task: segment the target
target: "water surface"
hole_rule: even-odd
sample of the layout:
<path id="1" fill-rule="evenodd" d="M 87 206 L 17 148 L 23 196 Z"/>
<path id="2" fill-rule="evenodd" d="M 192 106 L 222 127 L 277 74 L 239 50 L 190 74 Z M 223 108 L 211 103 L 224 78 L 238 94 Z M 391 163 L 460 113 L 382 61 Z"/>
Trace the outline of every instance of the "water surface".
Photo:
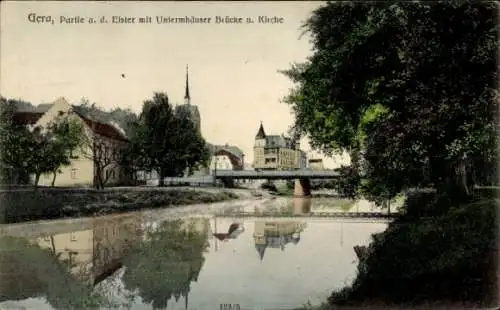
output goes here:
<path id="1" fill-rule="evenodd" d="M 383 222 L 310 217 L 317 209 L 339 212 L 346 209 L 346 202 L 333 199 L 295 199 L 279 198 L 195 207 L 183 207 L 176 209 L 141 212 L 95 218 L 47 222 L 40 224 L 3 227 L 3 236 L 0 240 L 1 256 L 0 309 L 46 309 L 97 308 L 106 309 L 112 307 L 138 309 L 219 309 L 220 304 L 238 304 L 241 309 L 292 309 L 309 301 L 314 304 L 324 301 L 333 289 L 349 284 L 355 276 L 357 260 L 352 246 L 368 244 L 371 234 L 382 231 L 387 225 Z M 360 203 L 356 208 L 366 211 L 369 206 Z"/>

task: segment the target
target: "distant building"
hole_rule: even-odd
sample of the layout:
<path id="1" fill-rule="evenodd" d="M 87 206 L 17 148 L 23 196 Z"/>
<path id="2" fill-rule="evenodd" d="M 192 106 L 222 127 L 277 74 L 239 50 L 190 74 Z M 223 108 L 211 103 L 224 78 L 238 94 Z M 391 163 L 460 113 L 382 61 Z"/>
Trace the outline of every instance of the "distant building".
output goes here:
<path id="1" fill-rule="evenodd" d="M 302 169 L 306 169 L 308 166 L 308 162 L 306 152 L 300 150 L 300 161 L 299 168 Z"/>
<path id="2" fill-rule="evenodd" d="M 33 111 L 19 111 L 14 114 L 14 122 L 24 125 L 31 130 L 37 127 L 43 131 L 59 117 L 68 117 L 75 120 L 83 125 L 84 129 L 84 137 L 82 138 L 85 142 L 81 149 L 71 154 L 71 165 L 60 167 L 60 172 L 56 176 L 54 186 L 89 186 L 94 185 L 97 176 L 93 150 L 92 145 L 96 146 L 96 160 L 106 161 L 108 163 L 103 172 L 104 184 L 112 184 L 124 181 L 128 177 L 123 169 L 119 166 L 117 154 L 126 146 L 129 141 L 124 132 L 117 124 L 102 123 L 91 119 L 78 112 L 76 108 L 68 103 L 65 99 L 61 97 L 51 104 L 46 104 L 40 105 Z M 48 186 L 52 185 L 53 177 L 52 172 L 41 176 L 38 184 Z"/>
<path id="3" fill-rule="evenodd" d="M 255 138 L 254 151 L 254 157 L 253 168 L 256 170 L 289 170 L 305 168 L 305 153 L 300 150 L 300 145 L 298 141 L 295 141 L 283 135 L 266 135 L 262 123 L 261 123 L 257 134 Z"/>
<path id="4" fill-rule="evenodd" d="M 252 164 L 250 163 L 244 163 L 244 170 L 253 171 L 254 169 Z"/>
<path id="5" fill-rule="evenodd" d="M 313 170 L 324 170 L 323 160 L 319 158 L 315 158 L 317 159 L 309 159 L 309 168 Z"/>
<path id="6" fill-rule="evenodd" d="M 210 164 L 210 174 L 215 170 L 244 170 L 244 154 L 242 150 L 235 146 L 226 144 L 224 145 L 210 145 L 209 148 L 212 154 Z"/>

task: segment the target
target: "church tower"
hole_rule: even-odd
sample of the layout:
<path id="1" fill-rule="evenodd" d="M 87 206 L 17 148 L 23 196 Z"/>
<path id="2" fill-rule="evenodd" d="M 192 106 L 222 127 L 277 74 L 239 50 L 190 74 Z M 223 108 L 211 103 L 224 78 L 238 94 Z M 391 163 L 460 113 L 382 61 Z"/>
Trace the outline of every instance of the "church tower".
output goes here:
<path id="1" fill-rule="evenodd" d="M 185 90 L 184 102 L 186 105 L 190 105 L 190 100 L 189 83 L 189 75 L 188 66 L 186 66 L 186 73 Z"/>
<path id="2" fill-rule="evenodd" d="M 201 129 L 201 117 L 197 106 L 191 104 L 190 90 L 189 79 L 189 70 L 187 65 L 186 68 L 185 87 L 184 104 L 180 105 L 176 107 L 176 110 L 180 112 L 181 111 L 188 114 L 190 118 L 199 132 Z"/>
<path id="3" fill-rule="evenodd" d="M 175 110 L 177 114 L 178 113 L 183 113 L 187 114 L 189 118 L 194 125 L 199 134 L 201 135 L 201 116 L 198 109 L 196 105 L 191 104 L 190 88 L 189 81 L 189 69 L 186 64 L 185 88 L 184 100 L 184 104 L 176 106 Z M 204 175 L 208 174 L 208 168 L 204 167 L 197 167 L 193 173 L 195 175 Z M 186 169 L 184 176 L 189 176 L 189 169 Z"/>

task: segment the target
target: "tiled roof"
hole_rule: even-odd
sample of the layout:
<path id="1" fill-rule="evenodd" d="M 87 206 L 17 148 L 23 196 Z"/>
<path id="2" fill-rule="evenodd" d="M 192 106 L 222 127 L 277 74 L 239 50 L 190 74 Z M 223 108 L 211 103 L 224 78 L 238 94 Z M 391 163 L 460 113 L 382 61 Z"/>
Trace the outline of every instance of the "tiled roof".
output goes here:
<path id="1" fill-rule="evenodd" d="M 31 112 L 15 112 L 14 115 L 13 119 L 14 123 L 21 125 L 32 125 L 36 123 L 43 115 L 45 113 Z"/>
<path id="2" fill-rule="evenodd" d="M 77 112 L 75 112 L 86 124 L 90 128 L 97 134 L 112 139 L 122 141 L 129 141 L 119 130 L 110 124 L 101 123 L 96 121 L 91 120 L 88 118 Z"/>
<path id="3" fill-rule="evenodd" d="M 47 103 L 43 104 L 39 104 L 39 105 L 35 107 L 35 111 L 39 113 L 44 113 L 48 111 L 53 105 L 53 103 Z"/>

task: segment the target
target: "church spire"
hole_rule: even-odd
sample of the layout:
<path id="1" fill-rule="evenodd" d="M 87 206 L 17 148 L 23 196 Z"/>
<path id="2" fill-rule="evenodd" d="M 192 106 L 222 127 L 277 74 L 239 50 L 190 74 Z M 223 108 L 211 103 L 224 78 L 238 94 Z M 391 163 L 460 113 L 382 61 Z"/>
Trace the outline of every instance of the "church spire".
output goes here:
<path id="1" fill-rule="evenodd" d="M 184 99 L 186 104 L 190 104 L 190 100 L 189 83 L 189 77 L 188 66 L 186 66 L 186 75 L 185 90 L 185 94 Z"/>

